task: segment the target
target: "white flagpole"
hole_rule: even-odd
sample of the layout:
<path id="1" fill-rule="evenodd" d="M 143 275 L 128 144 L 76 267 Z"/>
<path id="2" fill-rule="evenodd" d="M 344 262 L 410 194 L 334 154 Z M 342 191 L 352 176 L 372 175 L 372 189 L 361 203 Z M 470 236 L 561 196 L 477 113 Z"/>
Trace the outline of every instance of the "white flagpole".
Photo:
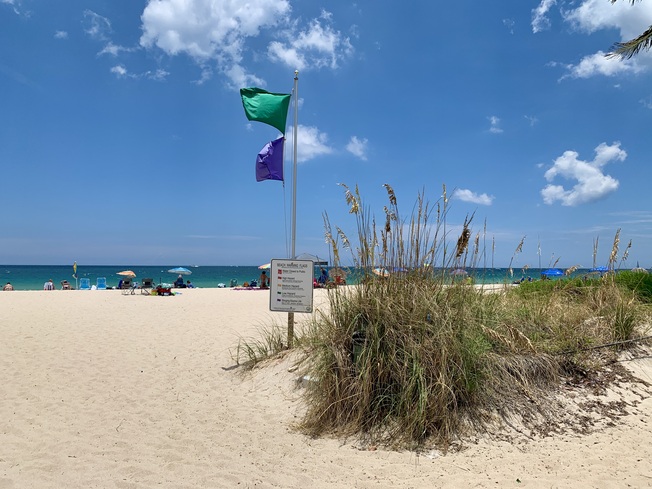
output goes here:
<path id="1" fill-rule="evenodd" d="M 291 259 L 296 258 L 296 203 L 297 181 L 297 153 L 298 109 L 298 70 L 295 70 L 294 85 L 293 91 L 294 93 L 294 116 L 293 139 L 293 182 L 292 205 L 292 226 L 291 249 Z"/>
<path id="2" fill-rule="evenodd" d="M 293 139 L 293 178 L 291 230 L 291 255 L 290 259 L 296 258 L 296 201 L 297 179 L 297 155 L 298 123 L 298 70 L 295 70 L 293 93 L 294 97 L 294 116 Z M 293 344 L 294 328 L 294 312 L 288 312 L 288 335 L 287 340 L 288 344 L 288 348 L 292 348 Z"/>

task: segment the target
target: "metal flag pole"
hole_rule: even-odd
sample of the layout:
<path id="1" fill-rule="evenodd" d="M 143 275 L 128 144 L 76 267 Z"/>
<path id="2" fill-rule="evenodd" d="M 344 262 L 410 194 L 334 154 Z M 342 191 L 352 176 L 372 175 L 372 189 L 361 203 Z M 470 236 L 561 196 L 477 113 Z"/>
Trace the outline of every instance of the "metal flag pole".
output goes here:
<path id="1" fill-rule="evenodd" d="M 297 167 L 298 111 L 298 70 L 294 71 L 294 84 L 293 88 L 294 102 L 294 116 L 293 139 L 293 177 L 291 231 L 291 254 L 290 259 L 294 259 L 296 256 L 296 202 L 297 176 Z M 288 348 L 292 348 L 293 344 L 294 330 L 294 312 L 288 312 L 288 333 L 287 338 Z"/>

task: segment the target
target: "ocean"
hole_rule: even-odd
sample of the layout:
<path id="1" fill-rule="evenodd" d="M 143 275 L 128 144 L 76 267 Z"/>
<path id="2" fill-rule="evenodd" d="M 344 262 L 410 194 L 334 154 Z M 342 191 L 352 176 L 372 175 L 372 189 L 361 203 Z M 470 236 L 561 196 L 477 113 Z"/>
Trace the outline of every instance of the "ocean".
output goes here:
<path id="1" fill-rule="evenodd" d="M 52 279 L 57 289 L 61 288 L 60 284 L 62 280 L 68 280 L 74 288 L 77 284 L 73 276 L 73 269 L 71 265 L 0 265 L 0 287 L 8 282 L 12 284 L 15 290 L 42 290 L 45 282 Z M 77 278 L 89 278 L 91 285 L 96 284 L 98 277 L 105 277 L 108 287 L 117 287 L 121 276 L 116 273 L 125 270 L 132 270 L 136 275 L 134 281 L 138 282 L 144 278 L 152 278 L 155 283 L 172 283 L 178 275 L 166 271 L 176 266 L 92 266 L 78 265 Z M 193 274 L 184 276 L 184 280 L 190 280 L 197 288 L 215 288 L 224 283 L 227 287 L 234 281 L 239 285 L 259 278 L 260 272 L 257 266 L 202 266 L 198 267 L 188 267 Z M 540 276 L 542 269 L 529 269 L 525 271 L 514 269 L 512 275 L 507 268 L 483 269 L 467 269 L 475 283 L 493 284 L 498 283 L 509 283 L 530 277 L 537 280 Z M 348 283 L 356 283 L 361 273 L 349 270 Z M 590 270 L 582 269 L 573 272 L 573 277 L 586 275 Z M 315 277 L 319 277 L 319 269 L 315 269 Z"/>

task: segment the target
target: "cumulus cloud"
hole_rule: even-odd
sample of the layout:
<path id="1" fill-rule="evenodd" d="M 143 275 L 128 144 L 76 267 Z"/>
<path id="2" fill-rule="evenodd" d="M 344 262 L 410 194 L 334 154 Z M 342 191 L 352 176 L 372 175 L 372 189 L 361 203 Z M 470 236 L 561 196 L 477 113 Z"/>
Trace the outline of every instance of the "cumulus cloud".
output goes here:
<path id="1" fill-rule="evenodd" d="M 532 10 L 532 29 L 534 33 L 540 32 L 549 28 L 550 26 L 550 22 L 547 16 L 550 9 L 556 4 L 556 0 L 542 0 L 538 7 Z"/>
<path id="2" fill-rule="evenodd" d="M 255 79 L 241 64 L 247 38 L 257 37 L 262 29 L 272 28 L 286 20 L 291 10 L 288 0 L 255 0 L 244 2 L 198 0 L 160 0 L 147 4 L 141 17 L 143 34 L 140 39 L 140 45 L 147 48 L 157 47 L 169 55 L 186 54 L 203 66 L 208 60 L 214 60 L 235 86 L 246 86 L 253 83 Z"/>
<path id="3" fill-rule="evenodd" d="M 346 147 L 346 150 L 362 160 L 364 161 L 368 160 L 366 155 L 368 142 L 367 138 L 360 139 L 356 136 L 352 136 L 349 142 Z"/>
<path id="4" fill-rule="evenodd" d="M 591 161 L 583 161 L 578 158 L 578 153 L 574 151 L 567 151 L 561 156 L 556 159 L 552 167 L 545 172 L 544 176 L 548 182 L 552 182 L 557 176 L 578 182 L 571 188 L 567 189 L 560 185 L 549 184 L 540 191 L 545 203 L 551 205 L 558 201 L 565 206 L 574 206 L 599 200 L 616 191 L 619 185 L 618 181 L 612 177 L 603 173 L 603 167 L 613 161 L 624 161 L 627 156 L 626 152 L 620 148 L 620 143 L 616 142 L 611 145 L 604 143 L 595 148 L 595 158 Z"/>
<path id="5" fill-rule="evenodd" d="M 495 116 L 491 116 L 487 118 L 490 122 L 490 125 L 489 132 L 496 134 L 502 133 L 504 131 L 503 130 L 500 126 L 500 118 L 499 118 Z"/>
<path id="6" fill-rule="evenodd" d="M 326 12 L 322 12 L 322 18 L 311 21 L 306 29 L 300 30 L 294 28 L 284 31 L 285 41 L 273 41 L 268 48 L 268 54 L 272 59 L 285 63 L 288 67 L 300 70 L 307 68 L 337 68 L 339 61 L 351 55 L 353 49 L 348 38 L 344 36 L 330 25 L 331 15 Z"/>
<path id="7" fill-rule="evenodd" d="M 54 38 L 57 39 L 67 39 L 68 37 L 68 33 L 65 31 L 55 31 Z"/>
<path id="8" fill-rule="evenodd" d="M 561 78 L 588 78 L 596 75 L 613 76 L 625 73 L 638 73 L 644 70 L 636 58 L 625 60 L 621 60 L 617 58 L 607 58 L 602 50 L 596 53 L 586 56 L 576 65 L 567 65 L 568 73 Z"/>
<path id="9" fill-rule="evenodd" d="M 334 151 L 327 145 L 328 137 L 326 133 L 320 132 L 318 128 L 309 126 L 298 125 L 297 159 L 300 164 L 322 155 L 330 154 Z M 292 128 L 286 133 L 286 148 L 293 148 L 293 135 L 294 129 Z"/>
<path id="10" fill-rule="evenodd" d="M 291 18 L 291 7 L 288 0 L 252 0 L 245 2 L 236 2 L 224 0 L 159 0 L 147 4 L 141 17 L 143 34 L 140 39 L 140 46 L 147 48 L 157 48 L 171 56 L 184 54 L 189 56 L 203 68 L 211 63 L 228 78 L 233 86 L 264 85 L 263 81 L 245 67 L 244 58 L 248 52 L 250 40 L 267 35 L 272 39 L 264 50 L 272 61 L 282 62 L 293 69 L 320 68 L 336 68 L 342 58 L 349 55 L 352 50 L 349 40 L 332 26 L 332 15 L 324 10 L 318 19 L 311 20 L 303 29 L 299 21 Z"/>
<path id="11" fill-rule="evenodd" d="M 478 194 L 468 189 L 456 189 L 450 198 L 480 205 L 485 205 L 487 206 L 492 205 L 493 199 L 494 201 L 494 196 L 490 196 L 486 193 Z"/>

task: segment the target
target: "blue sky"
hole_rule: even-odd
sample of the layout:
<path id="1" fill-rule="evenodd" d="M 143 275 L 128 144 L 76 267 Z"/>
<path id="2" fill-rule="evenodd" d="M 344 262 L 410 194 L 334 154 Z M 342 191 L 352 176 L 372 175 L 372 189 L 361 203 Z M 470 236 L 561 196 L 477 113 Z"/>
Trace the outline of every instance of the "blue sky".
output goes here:
<path id="1" fill-rule="evenodd" d="M 246 120 L 237 90 L 254 85 L 275 92 L 291 92 L 295 68 L 299 70 L 299 106 L 296 252 L 328 256 L 322 216 L 352 235 L 355 229 L 338 182 L 358 187 L 370 210 L 382 221 L 386 182 L 395 189 L 400 209 L 407 218 L 420 190 L 434 204 L 447 186 L 450 203 L 448 225 L 453 243 L 466 215 L 476 212 L 471 230 L 496 247 L 490 260 L 496 266 L 507 266 L 523 236 L 524 244 L 513 265 L 593 266 L 593 242 L 598 239 L 598 265 L 606 264 L 616 231 L 620 229 L 620 254 L 632 240 L 627 266 L 652 267 L 652 224 L 649 120 L 652 116 L 651 55 L 646 52 L 626 62 L 603 57 L 615 41 L 633 38 L 652 24 L 652 3 L 608 0 L 469 2 L 392 1 L 324 2 L 301 0 L 157 0 L 67 0 L 63 2 L 0 0 L 0 176 L 4 211 L 0 215 L 0 264 L 146 264 L 253 265 L 289 256 L 292 182 L 255 181 L 255 155 L 279 133 L 270 126 Z M 291 175 L 291 152 L 286 150 L 286 175 Z"/>

